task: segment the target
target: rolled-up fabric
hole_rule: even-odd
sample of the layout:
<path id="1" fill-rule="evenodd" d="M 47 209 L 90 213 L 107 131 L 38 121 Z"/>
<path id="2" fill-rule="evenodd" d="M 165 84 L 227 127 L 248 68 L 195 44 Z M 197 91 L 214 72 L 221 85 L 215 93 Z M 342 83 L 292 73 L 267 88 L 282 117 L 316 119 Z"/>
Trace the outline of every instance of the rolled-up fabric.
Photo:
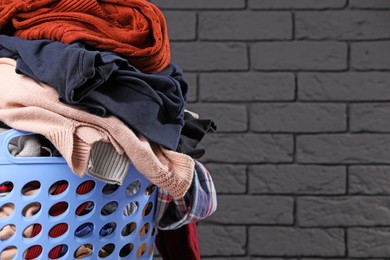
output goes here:
<path id="1" fill-rule="evenodd" d="M 37 39 L 48 39 L 65 43 L 82 42 L 91 47 L 101 50 L 106 50 L 114 52 L 125 58 L 133 65 L 144 72 L 154 72 L 163 70 L 170 63 L 170 50 L 166 22 L 162 12 L 154 5 L 145 0 L 60 0 L 0 0 L 0 34 L 13 35 L 30 40 Z"/>

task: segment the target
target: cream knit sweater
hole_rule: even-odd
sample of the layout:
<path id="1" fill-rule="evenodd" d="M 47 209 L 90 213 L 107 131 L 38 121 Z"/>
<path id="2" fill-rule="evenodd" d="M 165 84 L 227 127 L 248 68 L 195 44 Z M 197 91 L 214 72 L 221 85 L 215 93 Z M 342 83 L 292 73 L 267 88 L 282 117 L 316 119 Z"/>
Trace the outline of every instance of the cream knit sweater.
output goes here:
<path id="1" fill-rule="evenodd" d="M 51 141 L 60 152 L 73 172 L 80 176 L 84 175 L 87 169 L 91 149 L 96 142 L 110 142 L 119 154 L 126 154 L 137 170 L 153 183 L 169 192 L 175 198 L 183 197 L 189 188 L 193 178 L 194 162 L 192 158 L 187 155 L 168 150 L 151 143 L 142 136 L 136 136 L 134 132 L 115 116 L 105 117 L 105 118 L 93 115 L 76 107 L 64 104 L 59 101 L 57 92 L 48 85 L 35 81 L 31 78 L 15 73 L 16 61 L 8 58 L 0 58 L 0 120 L 15 129 L 41 134 Z M 129 111 L 129 113 L 137 113 L 137 111 Z"/>

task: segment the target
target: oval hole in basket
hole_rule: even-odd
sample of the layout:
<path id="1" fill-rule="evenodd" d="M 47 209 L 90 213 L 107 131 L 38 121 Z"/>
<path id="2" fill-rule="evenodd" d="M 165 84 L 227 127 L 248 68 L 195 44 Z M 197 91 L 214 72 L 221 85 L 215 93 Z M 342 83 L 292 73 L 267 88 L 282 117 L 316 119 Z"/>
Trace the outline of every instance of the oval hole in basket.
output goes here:
<path id="1" fill-rule="evenodd" d="M 24 207 L 24 209 L 22 211 L 22 215 L 27 218 L 29 218 L 35 215 L 39 212 L 41 208 L 41 204 L 38 202 L 33 202 Z"/>
<path id="2" fill-rule="evenodd" d="M 141 184 L 141 182 L 137 180 L 129 184 L 126 188 L 126 195 L 130 196 L 134 195 L 139 191 Z"/>
<path id="3" fill-rule="evenodd" d="M 136 228 L 136 224 L 135 222 L 131 222 L 131 223 L 126 224 L 123 228 L 121 232 L 122 237 L 123 236 L 127 236 L 131 234 Z"/>
<path id="4" fill-rule="evenodd" d="M 14 259 L 14 258 L 17 254 L 17 247 L 15 246 L 9 246 L 5 248 L 4 248 L 2 252 L 1 253 L 2 256 L 6 255 L 7 259 Z"/>
<path id="5" fill-rule="evenodd" d="M 95 182 L 91 180 L 86 180 L 88 181 L 85 181 L 78 186 L 76 190 L 77 195 L 83 195 L 87 194 L 93 190 L 95 186 Z"/>
<path id="6" fill-rule="evenodd" d="M 35 259 L 41 255 L 43 249 L 42 246 L 38 245 L 34 245 L 25 250 L 24 254 L 24 258 L 22 259 L 31 259 L 29 260 Z"/>
<path id="7" fill-rule="evenodd" d="M 148 185 L 148 186 L 145 191 L 145 195 L 150 196 L 154 191 L 156 187 L 156 185 L 152 184 Z"/>
<path id="8" fill-rule="evenodd" d="M 138 202 L 131 202 L 127 204 L 123 210 L 123 215 L 125 216 L 129 216 L 136 213 L 138 209 Z"/>
<path id="9" fill-rule="evenodd" d="M 139 232 L 140 237 L 144 237 L 148 232 L 150 228 L 150 223 L 145 223 L 141 228 Z"/>
<path id="10" fill-rule="evenodd" d="M 101 210 L 101 215 L 106 216 L 113 214 L 117 209 L 118 207 L 118 202 L 114 201 L 111 201 L 104 205 L 102 209 Z"/>
<path id="11" fill-rule="evenodd" d="M 68 224 L 66 223 L 59 223 L 51 228 L 49 232 L 49 237 L 52 238 L 56 238 L 61 236 L 65 234 L 68 229 Z"/>
<path id="12" fill-rule="evenodd" d="M 30 225 L 24 229 L 23 233 L 23 237 L 26 238 L 32 238 L 36 236 L 42 231 L 42 227 L 41 224 L 37 223 Z"/>
<path id="13" fill-rule="evenodd" d="M 88 201 L 79 205 L 77 209 L 76 210 L 75 214 L 78 216 L 82 216 L 86 215 L 91 212 L 94 208 L 95 205 L 94 202 L 90 201 Z"/>
<path id="14" fill-rule="evenodd" d="M 49 194 L 54 196 L 57 195 L 61 194 L 67 190 L 69 186 L 69 185 L 68 181 L 64 180 L 60 180 L 52 184 L 49 189 Z"/>
<path id="15" fill-rule="evenodd" d="M 53 217 L 59 216 L 67 211 L 69 204 L 66 202 L 64 200 L 53 205 L 49 210 L 49 215 Z"/>
<path id="16" fill-rule="evenodd" d="M 105 224 L 101 229 L 99 232 L 99 234 L 101 237 L 105 237 L 111 235 L 115 230 L 117 226 L 118 225 L 114 222 L 110 222 L 110 223 Z"/>
<path id="17" fill-rule="evenodd" d="M 107 244 L 102 247 L 99 251 L 98 256 L 101 258 L 105 258 L 111 255 L 115 249 L 115 245 L 112 243 L 108 244 Z"/>
<path id="18" fill-rule="evenodd" d="M 136 256 L 139 257 L 143 256 L 147 248 L 147 247 L 146 243 L 142 243 L 144 244 L 141 244 L 141 247 L 140 245 L 137 251 Z"/>
<path id="19" fill-rule="evenodd" d="M 122 257 L 127 257 L 132 251 L 134 247 L 135 246 L 131 243 L 127 243 L 129 244 L 124 245 L 121 249 L 119 253 L 119 256 Z"/>
<path id="20" fill-rule="evenodd" d="M 88 236 L 92 234 L 94 229 L 94 224 L 90 222 L 86 222 L 79 226 L 75 231 L 75 236 L 80 238 Z"/>
<path id="21" fill-rule="evenodd" d="M 154 249 L 154 244 L 152 244 L 148 252 L 148 256 L 152 256 Z"/>
<path id="22" fill-rule="evenodd" d="M 151 236 L 154 236 L 156 229 L 155 225 L 152 230 Z"/>
<path id="23" fill-rule="evenodd" d="M 24 185 L 21 191 L 22 195 L 25 196 L 30 196 L 35 194 L 39 191 L 41 187 L 41 183 L 40 182 L 35 180 L 36 181 L 31 181 Z"/>
<path id="24" fill-rule="evenodd" d="M 57 245 L 57 246 L 51 249 L 48 255 L 49 259 L 52 260 L 59 259 L 65 255 L 68 251 L 68 246 L 64 244 L 60 244 L 62 245 Z"/>
<path id="25" fill-rule="evenodd" d="M 4 197 L 8 195 L 13 190 L 14 186 L 14 184 L 10 181 L 6 181 L 0 184 L 0 197 Z"/>
<path id="26" fill-rule="evenodd" d="M 74 258 L 78 259 L 82 259 L 87 257 L 91 255 L 93 252 L 93 245 L 91 244 L 82 244 L 74 253 Z"/>
<path id="27" fill-rule="evenodd" d="M 153 204 L 152 202 L 148 202 L 143 209 L 142 214 L 144 217 L 148 216 L 152 210 L 153 208 Z"/>
<path id="28" fill-rule="evenodd" d="M 0 208 L 0 218 L 6 218 L 10 216 L 14 213 L 15 207 L 16 206 L 12 203 L 7 203 L 3 204 Z"/>
<path id="29" fill-rule="evenodd" d="M 113 193 L 118 190 L 119 186 L 120 185 L 114 184 L 106 184 L 102 189 L 102 193 L 105 195 L 109 195 Z"/>
<path id="30" fill-rule="evenodd" d="M 13 224 L 9 224 L 4 226 L 0 229 L 0 241 L 2 240 L 6 240 L 12 237 L 16 232 L 16 226 Z"/>

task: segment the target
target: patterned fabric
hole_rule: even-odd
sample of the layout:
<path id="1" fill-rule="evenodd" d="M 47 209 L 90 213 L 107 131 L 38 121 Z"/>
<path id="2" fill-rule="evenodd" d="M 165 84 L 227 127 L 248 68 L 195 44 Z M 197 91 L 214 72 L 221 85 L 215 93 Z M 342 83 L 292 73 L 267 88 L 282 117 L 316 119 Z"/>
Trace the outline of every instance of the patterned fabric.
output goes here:
<path id="1" fill-rule="evenodd" d="M 195 162 L 194 178 L 190 188 L 184 197 L 176 200 L 163 189 L 159 188 L 158 191 L 158 199 L 156 207 L 155 222 L 158 229 L 167 230 L 178 229 L 184 225 L 204 219 L 211 215 L 217 209 L 217 200 L 216 191 L 211 176 L 206 168 L 198 161 L 194 160 Z"/>

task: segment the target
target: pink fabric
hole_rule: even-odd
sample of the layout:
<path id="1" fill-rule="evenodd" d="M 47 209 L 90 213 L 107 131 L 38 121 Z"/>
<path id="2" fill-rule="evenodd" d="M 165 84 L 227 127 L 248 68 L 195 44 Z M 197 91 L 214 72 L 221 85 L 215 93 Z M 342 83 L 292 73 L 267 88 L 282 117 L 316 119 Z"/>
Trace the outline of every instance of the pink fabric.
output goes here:
<path id="1" fill-rule="evenodd" d="M 61 103 L 58 99 L 58 93 L 48 85 L 37 82 L 26 76 L 15 73 L 16 61 L 6 58 L 0 58 L 0 65 L 0 120 L 16 129 L 42 134 L 51 141 L 63 156 L 74 173 L 80 176 L 84 175 L 87 169 L 89 155 L 94 143 L 99 142 L 110 142 L 115 148 L 119 154 L 125 153 L 132 162 L 137 170 L 153 183 L 169 192 L 175 198 L 182 198 L 189 188 L 193 177 L 194 163 L 193 159 L 187 155 L 165 149 L 163 147 L 152 144 L 142 136 L 136 136 L 134 132 L 116 117 L 112 116 L 103 118 L 89 113 L 78 108 Z"/>

